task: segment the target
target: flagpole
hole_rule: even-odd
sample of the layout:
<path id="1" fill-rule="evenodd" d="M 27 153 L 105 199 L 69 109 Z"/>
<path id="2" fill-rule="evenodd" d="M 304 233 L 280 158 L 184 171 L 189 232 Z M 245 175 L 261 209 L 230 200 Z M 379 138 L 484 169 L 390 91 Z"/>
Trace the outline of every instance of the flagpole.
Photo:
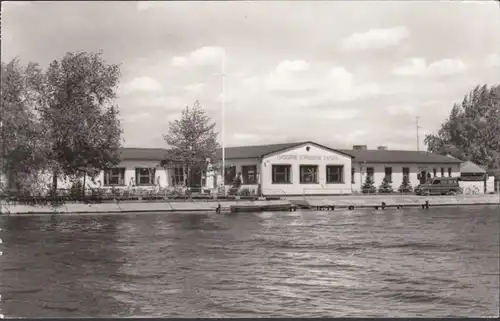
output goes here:
<path id="1" fill-rule="evenodd" d="M 222 77 L 222 98 L 221 96 L 222 104 L 222 117 L 221 130 L 222 164 L 222 169 L 221 174 L 223 186 L 223 195 L 226 196 L 225 177 L 225 75 L 225 63 L 226 57 L 225 50 L 223 50 L 222 63 L 221 69 Z"/>

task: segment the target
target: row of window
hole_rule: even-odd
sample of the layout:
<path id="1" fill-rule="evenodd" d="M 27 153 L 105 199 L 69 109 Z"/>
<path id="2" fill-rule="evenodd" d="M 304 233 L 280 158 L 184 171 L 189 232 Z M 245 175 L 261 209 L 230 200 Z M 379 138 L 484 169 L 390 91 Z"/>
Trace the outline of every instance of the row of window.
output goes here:
<path id="1" fill-rule="evenodd" d="M 272 165 L 272 184 L 287 184 L 292 183 L 292 170 L 291 165 Z M 299 165 L 299 179 L 301 184 L 319 183 L 318 170 L 318 165 Z M 340 184 L 344 183 L 344 165 L 326 165 L 326 183 L 331 184 Z"/>
<path id="2" fill-rule="evenodd" d="M 291 165 L 272 165 L 272 182 L 275 184 L 292 183 L 292 176 Z M 128 185 L 125 181 L 125 168 L 112 168 L 104 171 L 104 185 Z M 156 168 L 135 168 L 135 185 L 155 185 Z M 299 170 L 300 176 L 300 184 L 319 183 L 318 172 L 318 165 L 301 165 Z M 332 184 L 340 184 L 344 183 L 344 165 L 326 165 L 326 182 Z M 242 167 L 241 177 L 243 185 L 258 184 L 257 169 L 257 165 L 247 165 Z M 172 186 L 185 185 L 185 173 L 183 167 L 175 167 L 171 169 L 170 176 Z M 236 166 L 231 166 L 226 168 L 225 179 L 225 184 L 228 185 L 232 184 L 237 176 L 236 170 Z M 385 167 L 385 178 L 392 183 L 392 167 Z M 374 167 L 366 167 L 366 175 L 374 180 Z M 403 177 L 410 177 L 410 167 L 402 167 Z M 355 169 L 352 167 L 351 176 L 351 183 L 355 183 Z M 441 177 L 445 177 L 445 168 L 440 168 Z M 452 177 L 452 168 L 447 168 L 448 177 Z M 433 177 L 437 177 L 437 169 L 433 168 Z"/>
<path id="3" fill-rule="evenodd" d="M 124 186 L 128 184 L 125 181 L 125 168 L 112 168 L 104 171 L 104 186 Z M 156 169 L 154 168 L 135 168 L 135 185 L 142 186 L 155 185 Z M 185 180 L 184 169 L 180 167 L 176 168 L 172 168 L 170 177 L 172 186 L 185 185 Z"/>
<path id="4" fill-rule="evenodd" d="M 226 185 L 232 184 L 237 177 L 241 175 L 242 184 L 246 185 L 257 184 L 258 182 L 257 169 L 257 165 L 243 165 L 241 173 L 236 173 L 236 166 L 231 166 L 226 168 L 224 180 Z M 291 165 L 272 165 L 272 183 L 277 184 L 281 184 L 292 183 L 292 174 Z M 318 183 L 318 165 L 300 165 L 300 183 L 306 184 L 311 183 Z M 327 174 L 327 183 L 344 183 L 344 173 L 343 166 L 335 165 L 326 166 Z"/>
<path id="5" fill-rule="evenodd" d="M 258 183 L 257 170 L 257 165 L 243 165 L 241 173 L 236 173 L 236 166 L 230 166 L 226 168 L 224 179 L 226 185 L 231 185 L 237 177 L 237 174 L 241 174 L 241 176 L 242 184 L 249 185 L 256 184 Z"/>
<path id="6" fill-rule="evenodd" d="M 385 178 L 390 182 L 392 182 L 392 167 L 385 167 Z M 374 168 L 372 167 L 367 167 L 366 170 L 366 174 L 373 182 L 374 176 Z M 410 172 L 410 168 L 408 167 L 403 167 L 402 170 L 403 177 L 407 177 L 409 179 Z M 445 177 L 445 168 L 442 167 L 440 170 L 441 177 Z M 447 168 L 447 171 L 448 177 L 452 177 L 452 168 Z M 437 170 L 435 167 L 433 170 L 433 177 L 437 177 Z M 352 175 L 352 183 L 356 183 L 354 181 L 354 170 L 353 168 Z"/>

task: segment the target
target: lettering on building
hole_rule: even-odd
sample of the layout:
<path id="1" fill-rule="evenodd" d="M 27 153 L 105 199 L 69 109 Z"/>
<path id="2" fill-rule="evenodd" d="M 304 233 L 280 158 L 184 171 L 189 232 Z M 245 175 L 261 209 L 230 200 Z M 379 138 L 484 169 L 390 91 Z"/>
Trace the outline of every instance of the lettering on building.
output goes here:
<path id="1" fill-rule="evenodd" d="M 297 160 L 297 155 L 278 155 L 277 158 L 279 160 Z"/>
<path id="2" fill-rule="evenodd" d="M 329 161 L 338 160 L 338 157 L 336 156 L 324 156 L 324 160 Z"/>
<path id="3" fill-rule="evenodd" d="M 321 156 L 305 155 L 300 155 L 300 159 L 303 160 L 321 160 Z"/>
<path id="4" fill-rule="evenodd" d="M 338 160 L 338 156 L 322 156 L 324 157 L 317 155 L 295 155 L 291 154 L 289 155 L 277 155 L 277 159 L 280 160 L 298 160 L 319 161 L 323 160 L 327 161 L 331 161 Z"/>

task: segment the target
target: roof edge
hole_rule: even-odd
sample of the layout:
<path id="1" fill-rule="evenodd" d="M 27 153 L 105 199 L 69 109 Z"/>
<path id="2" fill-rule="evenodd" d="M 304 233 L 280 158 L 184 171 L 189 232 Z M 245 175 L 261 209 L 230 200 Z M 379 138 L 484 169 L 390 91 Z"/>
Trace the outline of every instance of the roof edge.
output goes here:
<path id="1" fill-rule="evenodd" d="M 291 148 L 294 148 L 301 145 L 306 144 L 310 144 L 315 145 L 327 150 L 344 155 L 349 157 L 352 159 L 356 158 L 353 155 L 343 152 L 339 150 L 333 149 L 329 147 L 310 141 L 303 141 L 305 142 L 291 143 L 292 145 L 288 146 L 288 147 L 265 153 L 260 156 L 261 158 L 273 153 L 277 153 L 278 152 L 287 150 Z"/>

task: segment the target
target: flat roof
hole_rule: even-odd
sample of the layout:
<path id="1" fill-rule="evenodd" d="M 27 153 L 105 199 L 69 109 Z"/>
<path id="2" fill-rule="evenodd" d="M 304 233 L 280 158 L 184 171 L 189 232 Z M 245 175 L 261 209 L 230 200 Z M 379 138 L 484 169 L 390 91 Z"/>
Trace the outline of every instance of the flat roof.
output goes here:
<path id="1" fill-rule="evenodd" d="M 462 164 L 461 160 L 451 157 L 431 153 L 424 151 L 402 150 L 364 150 L 342 149 L 335 149 L 309 141 L 275 144 L 245 146 L 225 147 L 225 157 L 227 160 L 236 159 L 260 158 L 269 154 L 281 151 L 305 144 L 311 144 L 354 158 L 353 162 L 380 163 L 406 163 L 429 164 Z M 168 149 L 162 148 L 147 148 L 123 147 L 119 149 L 121 160 L 176 160 L 170 153 Z M 219 148 L 216 155 L 220 159 L 223 151 Z"/>
<path id="2" fill-rule="evenodd" d="M 471 174 L 486 173 L 487 171 L 476 164 L 470 161 L 465 161 L 467 162 L 463 162 L 460 167 L 460 172 L 462 173 Z"/>
<path id="3" fill-rule="evenodd" d="M 455 158 L 437 154 L 435 154 L 425 151 L 403 150 L 363 150 L 343 149 L 343 151 L 351 153 L 355 157 L 354 162 L 379 163 L 406 163 L 429 164 L 459 164 L 463 162 Z"/>
<path id="4" fill-rule="evenodd" d="M 309 143 L 349 156 L 354 157 L 354 162 L 381 163 L 418 163 L 460 164 L 462 161 L 455 158 L 431 153 L 424 151 L 400 150 L 364 150 L 342 149 L 334 149 L 308 141 L 303 142 L 263 145 L 246 146 L 234 147 L 225 147 L 225 159 L 232 159 L 259 158 L 271 153 L 276 152 L 304 144 Z M 217 152 L 217 157 L 221 158 L 221 148 Z"/>
<path id="5" fill-rule="evenodd" d="M 147 148 L 125 147 L 121 147 L 119 150 L 120 160 L 155 160 L 159 161 L 167 159 L 170 159 L 168 150 L 163 148 Z"/>

